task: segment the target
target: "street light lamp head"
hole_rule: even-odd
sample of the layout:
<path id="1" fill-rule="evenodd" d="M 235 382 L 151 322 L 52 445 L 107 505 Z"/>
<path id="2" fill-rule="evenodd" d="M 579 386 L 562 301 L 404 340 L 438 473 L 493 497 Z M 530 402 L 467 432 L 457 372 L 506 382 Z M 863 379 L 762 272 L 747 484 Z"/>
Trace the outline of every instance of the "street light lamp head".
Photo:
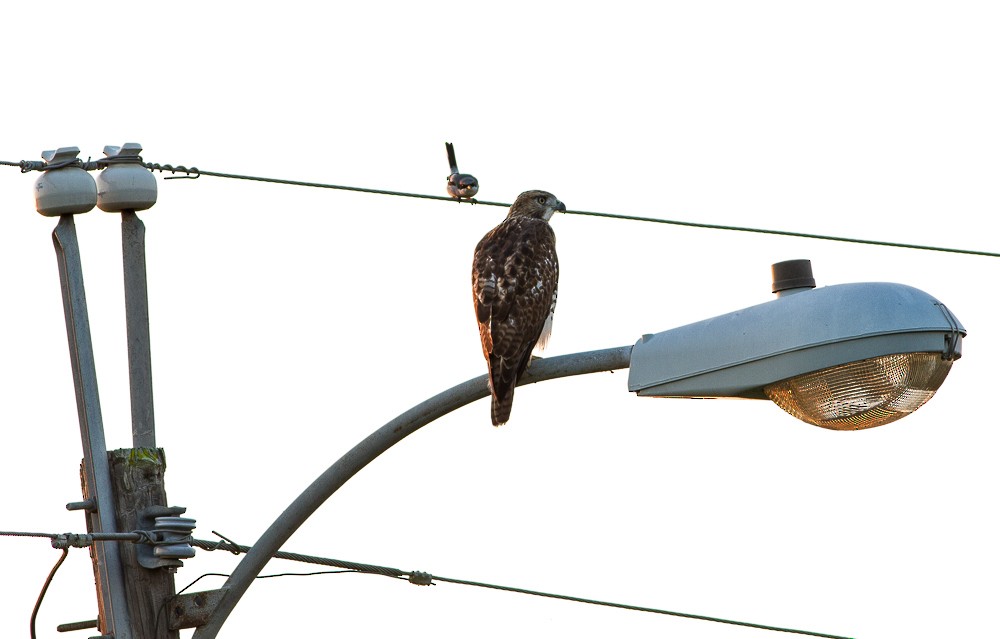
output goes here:
<path id="1" fill-rule="evenodd" d="M 941 353 L 916 352 L 887 355 L 849 363 L 773 383 L 764 387 L 764 394 L 786 412 L 808 423 L 834 430 L 856 430 L 880 426 L 904 417 L 929 401 L 947 376 L 953 360 L 945 359 Z"/>
<path id="2" fill-rule="evenodd" d="M 967 333 L 949 309 L 928 294 L 912 287 L 889 283 L 843 284 L 815 289 L 806 260 L 789 270 L 780 263 L 774 269 L 776 300 L 653 335 L 645 335 L 632 349 L 628 389 L 641 396 L 770 399 L 794 416 L 814 425 L 837 430 L 856 430 L 886 424 L 907 415 L 926 403 L 941 385 L 961 351 L 962 337 Z"/>

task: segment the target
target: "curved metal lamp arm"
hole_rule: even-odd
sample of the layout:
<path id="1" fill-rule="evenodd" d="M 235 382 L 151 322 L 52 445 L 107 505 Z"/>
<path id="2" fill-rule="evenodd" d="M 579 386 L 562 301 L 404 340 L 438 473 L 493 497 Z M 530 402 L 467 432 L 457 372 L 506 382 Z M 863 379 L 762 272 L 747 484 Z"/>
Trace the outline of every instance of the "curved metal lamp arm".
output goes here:
<path id="1" fill-rule="evenodd" d="M 197 628 L 192 639 L 214 639 L 225 621 L 250 585 L 271 558 L 297 529 L 338 489 L 371 461 L 413 432 L 454 410 L 489 395 L 486 376 L 482 375 L 460 384 L 408 410 L 369 435 L 325 471 L 291 503 L 266 531 L 241 561 L 221 589 L 224 595 L 205 624 Z M 620 347 L 535 360 L 519 384 L 523 385 L 563 377 L 629 368 L 632 345 Z"/>

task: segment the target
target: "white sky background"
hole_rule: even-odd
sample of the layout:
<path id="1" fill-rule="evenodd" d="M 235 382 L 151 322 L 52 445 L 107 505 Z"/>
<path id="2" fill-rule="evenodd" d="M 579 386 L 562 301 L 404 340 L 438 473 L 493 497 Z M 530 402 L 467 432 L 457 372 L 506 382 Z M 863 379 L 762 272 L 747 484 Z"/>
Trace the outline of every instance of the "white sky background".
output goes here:
<path id="1" fill-rule="evenodd" d="M 105 145 L 140 142 L 145 160 L 217 171 L 444 195 L 447 141 L 455 142 L 460 168 L 478 176 L 483 200 L 510 201 L 527 188 L 544 188 L 577 209 L 996 251 L 1000 164 L 1000 10 L 991 2 L 833 2 L 766 2 L 506 4 L 494 10 L 458 3 L 370 4 L 364 8 L 303 3 L 130 4 L 18 3 L 4 9 L 0 160 L 38 159 L 41 150 L 74 145 L 96 159 Z M 550 356 L 630 344 L 638 337 L 769 300 L 771 263 L 809 257 L 819 285 L 885 280 L 913 285 L 946 302 L 969 331 L 963 356 L 936 397 L 911 417 L 872 431 L 840 433 L 804 425 L 767 402 L 653 400 L 629 395 L 624 370 L 519 388 L 510 424 L 495 430 L 484 399 L 427 426 L 371 464 L 326 503 L 285 546 L 293 551 L 584 597 L 872 639 L 991 635 L 997 632 L 996 422 L 995 396 L 999 259 L 562 215 L 553 220 L 563 269 Z M 469 271 L 474 244 L 505 214 L 497 208 L 207 178 L 159 182 L 159 202 L 145 214 L 157 433 L 168 458 L 168 500 L 198 520 L 197 537 L 211 540 L 211 529 L 250 545 L 304 487 L 358 441 L 402 411 L 485 370 L 470 302 Z M 62 507 L 79 498 L 80 441 L 49 219 L 33 213 L 33 175 L 0 166 L 0 409 L 3 497 L 0 530 L 83 531 L 83 517 Z M 220 636 L 508 637 L 513 636 L 756 638 L 776 633 L 443 584 L 428 589 L 365 574 L 267 579 L 253 584 Z M 96 211 L 77 219 L 109 447 L 131 447 L 118 217 Z M 24 636 L 39 588 L 58 555 L 45 540 L 1 538 L 0 636 Z M 39 637 L 53 637 L 56 624 L 95 618 L 93 578 L 86 550 L 74 550 L 56 577 L 39 614 Z M 236 557 L 200 551 L 176 576 L 179 589 L 206 572 L 230 572 Z M 264 573 L 311 571 L 311 566 L 273 561 Z M 208 576 L 195 589 L 219 588 L 224 580 Z"/>

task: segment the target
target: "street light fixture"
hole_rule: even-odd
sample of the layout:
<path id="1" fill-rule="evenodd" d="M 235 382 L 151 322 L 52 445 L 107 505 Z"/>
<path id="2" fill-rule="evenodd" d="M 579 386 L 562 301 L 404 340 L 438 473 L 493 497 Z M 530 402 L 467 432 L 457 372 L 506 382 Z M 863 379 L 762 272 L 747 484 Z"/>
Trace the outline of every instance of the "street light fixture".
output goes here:
<path id="1" fill-rule="evenodd" d="M 831 429 L 865 429 L 903 417 L 930 399 L 959 355 L 965 329 L 944 305 L 916 288 L 884 283 L 838 285 L 816 289 L 807 259 L 774 264 L 774 290 L 778 300 L 642 338 L 634 345 L 542 359 L 533 363 L 519 384 L 528 384 L 568 376 L 630 368 L 629 390 L 645 396 L 770 398 L 798 418 Z M 184 597 L 221 598 L 192 639 L 213 639 L 246 590 L 274 554 L 327 498 L 371 461 L 410 434 L 459 407 L 489 395 L 485 374 L 442 392 L 398 416 L 368 436 L 326 470 L 292 502 L 256 542 L 219 591 L 176 596 L 177 607 L 183 607 Z"/>
<path id="2" fill-rule="evenodd" d="M 770 399 L 787 412 L 811 424 L 835 430 L 857 430 L 886 424 L 913 412 L 929 400 L 947 376 L 953 361 L 961 356 L 961 343 L 966 331 L 951 312 L 932 296 L 909 286 L 887 283 L 844 284 L 815 289 L 808 260 L 795 260 L 774 265 L 774 289 L 779 299 L 639 339 L 632 351 L 628 389 L 641 396 Z"/>

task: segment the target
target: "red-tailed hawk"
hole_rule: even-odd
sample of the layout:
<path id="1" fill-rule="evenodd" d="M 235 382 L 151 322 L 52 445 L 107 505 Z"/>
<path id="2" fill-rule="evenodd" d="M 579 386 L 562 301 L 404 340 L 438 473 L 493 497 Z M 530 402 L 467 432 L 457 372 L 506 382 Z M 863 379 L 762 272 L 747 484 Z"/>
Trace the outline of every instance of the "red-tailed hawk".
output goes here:
<path id="1" fill-rule="evenodd" d="M 504 221 L 484 236 L 475 249 L 472 273 L 473 296 L 484 356 L 487 360 L 492 401 L 491 414 L 493 425 L 498 426 L 509 421 L 515 386 L 529 364 L 534 347 L 543 348 L 550 332 L 557 297 L 558 269 L 554 232 L 548 222 L 555 211 L 566 211 L 565 205 L 548 192 L 533 189 L 518 196 Z"/>

